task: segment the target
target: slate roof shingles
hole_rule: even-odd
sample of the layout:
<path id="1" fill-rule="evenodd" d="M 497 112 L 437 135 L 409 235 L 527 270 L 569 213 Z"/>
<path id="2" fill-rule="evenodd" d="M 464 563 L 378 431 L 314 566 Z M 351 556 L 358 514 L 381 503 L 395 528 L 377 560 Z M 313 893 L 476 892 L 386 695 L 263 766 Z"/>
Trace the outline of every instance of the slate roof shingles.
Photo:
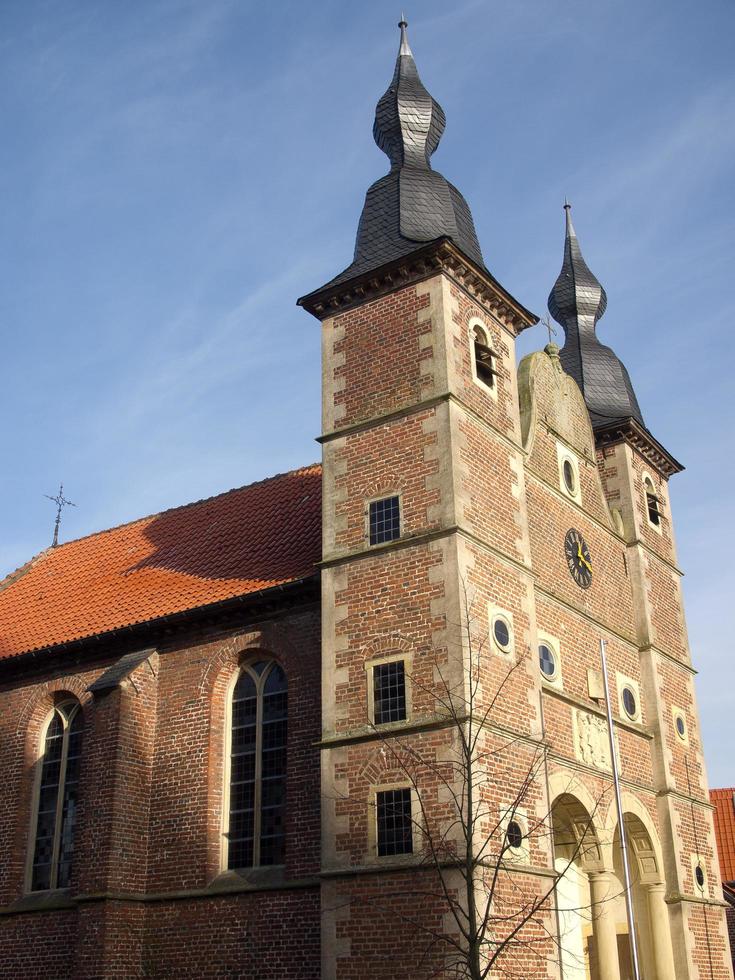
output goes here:
<path id="1" fill-rule="evenodd" d="M 314 574 L 321 555 L 321 467 L 316 464 L 50 548 L 0 583 L 0 659 L 65 643 L 290 583 Z"/>

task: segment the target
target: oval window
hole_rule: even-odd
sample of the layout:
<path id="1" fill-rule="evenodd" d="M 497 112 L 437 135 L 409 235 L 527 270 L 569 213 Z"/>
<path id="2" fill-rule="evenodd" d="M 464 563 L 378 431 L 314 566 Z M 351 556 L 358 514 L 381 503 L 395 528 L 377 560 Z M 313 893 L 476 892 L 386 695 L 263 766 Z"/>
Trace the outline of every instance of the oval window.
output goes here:
<path id="1" fill-rule="evenodd" d="M 686 728 L 684 719 L 682 715 L 677 715 L 675 725 L 676 723 L 676 730 L 680 738 L 684 739 L 686 732 Z"/>
<path id="2" fill-rule="evenodd" d="M 695 876 L 697 885 L 700 889 L 704 889 L 705 879 L 704 872 L 701 864 L 697 864 L 695 871 Z"/>
<path id="3" fill-rule="evenodd" d="M 626 713 L 631 719 L 635 718 L 637 713 L 637 703 L 635 694 L 630 687 L 626 687 L 623 689 L 622 696 L 623 706 Z"/>
<path id="4" fill-rule="evenodd" d="M 574 494 L 576 490 L 576 481 L 574 468 L 571 461 L 568 458 L 564 460 L 562 468 L 565 487 L 570 494 Z"/>
<path id="5" fill-rule="evenodd" d="M 508 826 L 507 833 L 507 841 L 509 846 L 514 849 L 519 849 L 522 845 L 524 835 L 519 823 L 515 821 L 511 821 Z"/>
<path id="6" fill-rule="evenodd" d="M 553 678 L 556 673 L 556 665 L 554 652 L 548 644 L 540 644 L 538 649 L 539 659 L 539 663 L 542 674 L 549 679 Z"/>
<path id="7" fill-rule="evenodd" d="M 507 650 L 510 645 L 510 628 L 506 620 L 501 617 L 496 617 L 493 624 L 493 632 L 494 638 L 498 646 L 503 650 Z"/>

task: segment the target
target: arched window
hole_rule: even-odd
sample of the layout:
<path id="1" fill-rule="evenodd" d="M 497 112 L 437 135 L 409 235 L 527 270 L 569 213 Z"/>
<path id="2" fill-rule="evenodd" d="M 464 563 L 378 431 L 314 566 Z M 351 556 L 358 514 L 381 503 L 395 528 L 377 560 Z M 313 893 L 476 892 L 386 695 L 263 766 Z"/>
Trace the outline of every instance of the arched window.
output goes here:
<path id="1" fill-rule="evenodd" d="M 271 661 L 259 661 L 243 668 L 233 691 L 229 783 L 229 817 L 227 834 L 228 848 L 227 865 L 230 870 L 282 864 L 284 860 L 287 726 L 287 686 L 285 674 L 279 665 Z"/>
<path id="2" fill-rule="evenodd" d="M 83 717 L 79 704 L 75 702 L 66 702 L 56 706 L 46 729 L 40 766 L 34 845 L 30 881 L 31 891 L 68 887 L 70 885 L 77 809 L 78 785 L 83 733 Z"/>
<path id="3" fill-rule="evenodd" d="M 497 376 L 496 355 L 491 346 L 485 330 L 478 324 L 471 327 L 471 337 L 473 360 L 476 378 L 491 390 L 495 389 Z"/>
<path id="4" fill-rule="evenodd" d="M 656 493 L 654 485 L 650 477 L 646 476 L 644 482 L 647 514 L 649 523 L 658 528 L 661 524 L 661 506 L 660 499 Z"/>

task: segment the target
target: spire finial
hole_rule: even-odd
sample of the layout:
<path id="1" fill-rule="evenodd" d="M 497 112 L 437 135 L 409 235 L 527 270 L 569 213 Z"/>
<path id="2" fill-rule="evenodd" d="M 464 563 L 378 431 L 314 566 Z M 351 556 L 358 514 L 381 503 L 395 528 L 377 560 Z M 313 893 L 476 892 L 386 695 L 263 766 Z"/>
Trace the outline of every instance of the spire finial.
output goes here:
<path id="1" fill-rule="evenodd" d="M 408 24 L 405 18 L 405 14 L 401 13 L 401 19 L 398 25 L 400 29 L 401 35 L 400 39 L 399 56 L 413 56 L 408 40 L 407 33 Z"/>
<path id="2" fill-rule="evenodd" d="M 565 194 L 564 205 L 563 204 L 564 210 L 569 211 L 571 210 L 571 205 L 568 201 L 568 200 Z"/>

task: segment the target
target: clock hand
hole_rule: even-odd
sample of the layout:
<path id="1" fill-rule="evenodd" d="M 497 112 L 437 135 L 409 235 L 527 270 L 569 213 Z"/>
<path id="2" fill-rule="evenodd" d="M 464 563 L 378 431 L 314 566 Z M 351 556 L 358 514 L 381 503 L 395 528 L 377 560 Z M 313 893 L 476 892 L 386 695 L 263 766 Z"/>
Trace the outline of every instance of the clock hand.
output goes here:
<path id="1" fill-rule="evenodd" d="M 585 558 L 581 550 L 581 546 L 579 544 L 578 547 L 577 552 L 579 560 L 587 567 L 591 574 L 592 569 L 590 564 Z"/>

